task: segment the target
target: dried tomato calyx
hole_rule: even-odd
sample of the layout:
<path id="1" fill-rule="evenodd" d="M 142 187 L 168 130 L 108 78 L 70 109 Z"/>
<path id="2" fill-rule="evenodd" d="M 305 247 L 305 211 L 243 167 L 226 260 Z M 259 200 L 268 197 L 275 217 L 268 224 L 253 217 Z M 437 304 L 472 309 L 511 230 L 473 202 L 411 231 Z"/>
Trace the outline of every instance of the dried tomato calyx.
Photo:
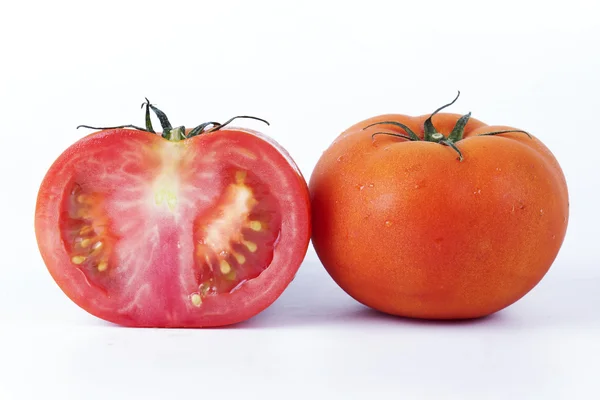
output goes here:
<path id="1" fill-rule="evenodd" d="M 443 134 L 437 131 L 432 121 L 432 117 L 439 112 L 452 105 L 456 102 L 460 95 L 460 90 L 457 95 L 451 102 L 440 107 L 436 110 L 425 120 L 424 125 L 423 140 L 412 130 L 407 125 L 394 121 L 382 121 L 371 124 L 363 128 L 363 130 L 378 125 L 392 125 L 401 128 L 406 134 L 395 132 L 376 132 L 372 134 L 372 138 L 377 135 L 385 135 L 397 137 L 413 141 L 425 141 L 437 143 L 451 147 L 458 155 L 458 160 L 463 161 L 463 156 L 461 152 L 455 144 L 457 142 L 463 139 L 465 128 L 471 116 L 471 112 L 460 117 L 450 133 L 447 137 Z M 499 131 L 487 132 L 477 136 L 491 136 L 501 134 L 514 132 L 519 133 L 525 133 L 528 137 L 532 138 L 528 132 L 521 130 L 503 130 Z"/>
<path id="2" fill-rule="evenodd" d="M 217 131 L 223 128 L 236 119 L 249 119 L 258 120 L 270 126 L 269 122 L 261 118 L 243 115 L 233 117 L 223 123 L 211 121 L 203 123 L 190 130 L 186 135 L 186 129 L 184 125 L 173 128 L 168 118 L 165 113 L 156 107 L 145 97 L 146 102 L 142 103 L 142 108 L 145 108 L 145 128 L 131 124 L 108 127 L 98 127 L 87 125 L 80 125 L 76 128 L 84 128 L 101 130 L 130 128 L 156 134 L 152 124 L 150 110 L 154 113 L 159 120 L 162 130 L 161 136 L 166 139 L 172 141 L 177 141 L 182 140 L 206 133 Z"/>

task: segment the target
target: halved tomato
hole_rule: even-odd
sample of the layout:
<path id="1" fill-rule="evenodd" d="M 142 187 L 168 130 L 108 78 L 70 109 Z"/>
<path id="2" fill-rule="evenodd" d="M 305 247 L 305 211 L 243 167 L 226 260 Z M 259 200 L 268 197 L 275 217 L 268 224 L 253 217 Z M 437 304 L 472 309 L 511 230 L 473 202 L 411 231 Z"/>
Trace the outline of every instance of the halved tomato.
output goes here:
<path id="1" fill-rule="evenodd" d="M 289 155 L 271 139 L 251 130 L 227 128 L 217 123 L 207 124 L 192 132 L 178 128 L 172 129 L 167 120 L 163 135 L 154 134 L 150 124 L 149 129 L 106 129 L 83 138 L 69 148 L 55 161 L 41 184 L 36 208 L 35 227 L 39 248 L 51 275 L 68 297 L 93 315 L 121 325 L 155 327 L 202 327 L 227 325 L 248 319 L 269 306 L 291 282 L 306 253 L 310 235 L 309 196 L 305 180 Z"/>

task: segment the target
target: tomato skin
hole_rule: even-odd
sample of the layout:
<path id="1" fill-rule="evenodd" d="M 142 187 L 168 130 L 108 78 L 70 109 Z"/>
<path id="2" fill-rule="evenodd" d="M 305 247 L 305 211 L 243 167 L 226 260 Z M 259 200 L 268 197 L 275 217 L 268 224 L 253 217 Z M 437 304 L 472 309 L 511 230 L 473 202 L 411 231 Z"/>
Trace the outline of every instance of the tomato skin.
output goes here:
<path id="1" fill-rule="evenodd" d="M 378 131 L 401 131 L 382 124 L 362 130 L 373 122 L 394 121 L 407 125 L 422 138 L 424 121 L 429 116 L 382 115 L 359 123 L 342 133 L 323 154 L 314 170 L 309 184 L 312 205 L 313 245 L 325 268 L 342 289 L 361 303 L 386 313 L 408 317 L 435 319 L 459 319 L 485 316 L 509 306 L 527 293 L 541 280 L 552 264 L 563 242 L 568 222 L 568 192 L 564 176 L 557 161 L 543 143 L 522 133 L 510 133 L 494 136 L 476 136 L 482 133 L 514 128 L 487 125 L 472 118 L 465 128 L 464 139 L 455 143 L 464 156 L 463 162 L 457 161 L 457 153 L 449 147 L 430 142 L 411 141 L 383 135 L 371 136 Z M 432 118 L 438 132 L 448 135 L 460 116 L 442 112 Z"/>
<path id="2" fill-rule="evenodd" d="M 227 128 L 201 135 L 175 143 L 146 132 L 128 129 L 111 129 L 88 135 L 72 145 L 53 163 L 40 186 L 35 213 L 35 230 L 39 249 L 50 274 L 65 294 L 80 307 L 99 318 L 121 325 L 140 327 L 205 327 L 229 325 L 243 321 L 259 313 L 275 301 L 290 283 L 301 264 L 306 253 L 310 237 L 310 206 L 307 185 L 301 173 L 287 152 L 271 139 L 257 132 L 239 128 Z M 204 202 L 205 211 L 212 208 L 226 185 L 223 180 L 224 165 L 229 162 L 247 163 L 248 169 L 264 177 L 263 183 L 275 196 L 278 208 L 286 209 L 281 218 L 281 226 L 270 264 L 257 276 L 244 282 L 234 291 L 206 297 L 199 308 L 188 301 L 194 289 L 194 249 L 192 229 L 194 219 L 199 217 L 193 213 L 180 213 L 176 224 L 171 217 L 160 217 L 161 231 L 160 257 L 152 258 L 152 250 L 141 241 L 144 237 L 141 231 L 138 246 L 140 260 L 149 259 L 148 272 L 141 273 L 133 271 L 136 283 L 147 283 L 156 290 L 152 293 L 143 290 L 126 298 L 118 290 L 126 286 L 113 285 L 110 281 L 125 280 L 118 270 L 107 270 L 104 277 L 97 278 L 98 273 L 90 274 L 73 264 L 68 246 L 60 227 L 64 222 L 64 206 L 69 190 L 69 183 L 75 179 L 83 180 L 86 188 L 102 187 L 102 193 L 109 197 L 115 192 L 128 189 L 128 174 L 133 174 L 142 180 L 149 177 L 158 162 L 153 149 L 178 148 L 171 154 L 190 153 L 190 163 L 211 151 L 214 158 L 208 166 L 214 169 L 214 177 L 206 179 L 215 195 L 208 200 L 192 199 L 187 209 L 195 211 L 195 205 Z M 148 154 L 144 162 L 123 164 L 123 152 L 131 150 L 135 154 Z M 112 176 L 124 176 L 117 186 L 101 181 L 102 172 Z M 173 172 L 175 177 L 184 177 L 192 184 L 198 183 L 183 170 Z M 132 221 L 148 219 L 148 215 L 141 215 L 135 209 L 129 213 Z M 257 157 L 245 160 L 241 154 L 250 151 Z M 87 160 L 102 160 L 96 164 Z M 182 272 L 172 272 L 177 266 Z M 121 238 L 117 238 L 116 249 Z"/>

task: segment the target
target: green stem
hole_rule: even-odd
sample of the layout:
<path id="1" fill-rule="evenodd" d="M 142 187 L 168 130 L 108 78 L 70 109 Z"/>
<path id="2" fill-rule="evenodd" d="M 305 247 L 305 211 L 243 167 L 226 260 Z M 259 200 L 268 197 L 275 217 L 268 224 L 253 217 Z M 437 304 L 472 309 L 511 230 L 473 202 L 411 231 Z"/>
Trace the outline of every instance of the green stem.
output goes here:
<path id="1" fill-rule="evenodd" d="M 171 141 L 178 141 L 193 137 L 204 133 L 215 132 L 221 129 L 236 119 L 254 119 L 265 123 L 269 126 L 269 122 L 261 118 L 245 115 L 232 117 L 224 123 L 222 123 L 212 121 L 203 123 L 197 126 L 186 135 L 184 126 L 173 128 L 166 114 L 152 104 L 151 104 L 147 97 L 141 107 L 145 109 L 145 119 L 146 129 L 135 125 L 124 125 L 109 127 L 95 127 L 87 125 L 80 125 L 76 128 L 85 128 L 101 130 L 127 128 L 132 128 L 137 130 L 155 134 L 152 124 L 150 112 L 151 109 L 159 120 L 163 130 L 161 137 Z"/>
<path id="2" fill-rule="evenodd" d="M 444 144 L 452 148 L 458 155 L 458 160 L 462 162 L 463 158 L 463 156 L 461 152 L 458 148 L 455 143 L 449 140 L 443 140 L 439 142 L 442 144 Z"/>
<path id="3" fill-rule="evenodd" d="M 178 126 L 180 127 L 173 128 L 168 131 L 163 137 L 170 141 L 179 141 L 185 139 L 185 127 L 183 126 Z"/>
<path id="4" fill-rule="evenodd" d="M 146 98 L 147 107 L 149 107 L 155 114 L 158 118 L 162 128 L 163 128 L 163 137 L 165 132 L 172 129 L 172 126 L 167 117 L 165 113 L 160 110 L 150 103 L 148 99 Z"/>
<path id="5" fill-rule="evenodd" d="M 527 135 L 530 139 L 533 139 L 533 137 L 527 132 L 523 130 L 503 130 L 499 131 L 489 132 L 477 135 L 478 136 L 492 136 L 507 133 L 523 133 Z"/>
<path id="6" fill-rule="evenodd" d="M 149 98 L 145 98 L 146 102 L 141 105 L 142 109 L 145 105 L 145 120 L 147 132 L 156 133 L 153 128 L 150 112 L 150 103 L 148 99 Z"/>
<path id="7" fill-rule="evenodd" d="M 187 137 L 190 138 L 198 135 L 204 133 L 205 128 L 210 125 L 216 126 L 221 125 L 217 122 L 205 122 L 192 129 L 188 134 Z"/>
<path id="8" fill-rule="evenodd" d="M 458 120 L 449 136 L 448 135 L 448 140 L 455 142 L 462 140 L 464 135 L 464 131 L 465 127 L 469 120 L 471 115 L 471 112 L 467 113 L 469 114 L 464 115 Z"/>
<path id="9" fill-rule="evenodd" d="M 431 141 L 438 143 L 443 139 L 445 139 L 445 137 L 442 133 L 436 132 L 431 134 Z"/>
<path id="10" fill-rule="evenodd" d="M 78 125 L 75 129 L 83 128 L 101 130 L 115 129 L 132 128 L 138 130 L 149 132 L 149 131 L 144 128 L 139 127 L 135 125 L 127 124 L 129 125 L 124 125 L 108 127 L 97 127 L 86 125 Z"/>
<path id="11" fill-rule="evenodd" d="M 376 132 L 371 135 L 372 139 L 377 135 L 386 135 L 390 136 L 403 138 L 408 140 L 410 141 L 414 140 L 411 137 L 403 134 L 387 132 Z"/>
<path id="12" fill-rule="evenodd" d="M 207 130 L 206 133 L 213 132 L 221 129 L 232 122 L 233 121 L 237 119 L 251 119 L 263 122 L 267 125 L 271 124 L 267 121 L 261 118 L 251 116 L 247 116 L 243 115 L 241 116 L 236 116 L 231 118 L 224 123 L 222 124 L 217 123 L 214 127 Z"/>
<path id="13" fill-rule="evenodd" d="M 458 99 L 460 95 L 460 91 L 458 91 L 457 96 L 451 102 L 440 107 L 436 110 L 425 120 L 424 125 L 424 137 L 426 141 L 431 141 L 431 135 L 437 132 L 433 124 L 432 119 L 433 116 L 444 109 L 454 104 Z"/>
<path id="14" fill-rule="evenodd" d="M 409 136 L 411 141 L 419 141 L 420 139 L 407 125 L 394 121 L 381 121 L 383 122 L 379 122 L 371 124 L 363 128 L 362 130 L 364 130 L 370 127 L 378 125 L 393 125 L 399 127 L 405 131 Z"/>
<path id="15" fill-rule="evenodd" d="M 464 138 L 465 129 L 471 117 L 471 112 L 460 117 L 455 124 L 450 134 L 446 137 L 441 133 L 437 131 L 432 121 L 432 117 L 444 109 L 454 104 L 458 99 L 460 95 L 459 90 L 453 101 L 440 107 L 431 114 L 424 122 L 424 141 L 438 143 L 452 148 L 458 155 L 458 160 L 462 161 L 464 157 L 462 153 L 456 144 Z M 370 124 L 362 129 L 364 130 L 377 125 L 391 125 L 396 126 L 404 130 L 408 135 L 395 132 L 377 132 L 371 135 L 372 139 L 376 135 L 385 135 L 397 137 L 413 141 L 417 141 L 421 140 L 409 127 L 401 123 L 394 121 L 383 121 Z M 484 133 L 476 136 L 490 136 L 508 133 L 525 133 L 529 138 L 533 138 L 528 132 L 521 130 L 502 130 L 498 131 Z"/>

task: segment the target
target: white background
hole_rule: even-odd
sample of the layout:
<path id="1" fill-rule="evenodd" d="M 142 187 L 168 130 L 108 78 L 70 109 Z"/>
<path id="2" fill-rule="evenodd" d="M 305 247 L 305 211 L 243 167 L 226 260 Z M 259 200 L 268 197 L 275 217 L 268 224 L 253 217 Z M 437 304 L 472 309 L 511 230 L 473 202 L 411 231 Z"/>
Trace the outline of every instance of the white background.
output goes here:
<path id="1" fill-rule="evenodd" d="M 597 0 L 543 1 L 309 1 L 96 1 L 0 1 L 0 400 L 47 398 L 80 399 L 302 398 L 333 399 L 600 399 L 600 301 L 598 116 L 600 112 L 600 15 Z M 203 330 L 142 330 L 118 328 L 93 318 L 71 303 L 51 280 L 37 251 L 32 224 L 37 190 L 48 166 L 67 146 L 88 132 L 76 131 L 76 124 L 144 123 L 139 107 L 145 95 L 170 114 L 172 123 L 190 125 L 245 113 L 269 119 L 271 128 L 247 122 L 275 138 L 291 152 L 307 179 L 319 156 L 339 132 L 361 119 L 388 112 L 424 114 L 453 98 L 458 88 L 463 94 L 451 112 L 468 113 L 488 123 L 512 125 L 534 133 L 548 145 L 564 168 L 571 195 L 571 219 L 565 243 L 553 267 L 538 287 L 518 303 L 489 318 L 467 323 L 421 322 L 388 317 L 366 309 L 345 295 L 328 277 L 311 248 L 295 282 L 266 312 L 234 328 Z"/>

